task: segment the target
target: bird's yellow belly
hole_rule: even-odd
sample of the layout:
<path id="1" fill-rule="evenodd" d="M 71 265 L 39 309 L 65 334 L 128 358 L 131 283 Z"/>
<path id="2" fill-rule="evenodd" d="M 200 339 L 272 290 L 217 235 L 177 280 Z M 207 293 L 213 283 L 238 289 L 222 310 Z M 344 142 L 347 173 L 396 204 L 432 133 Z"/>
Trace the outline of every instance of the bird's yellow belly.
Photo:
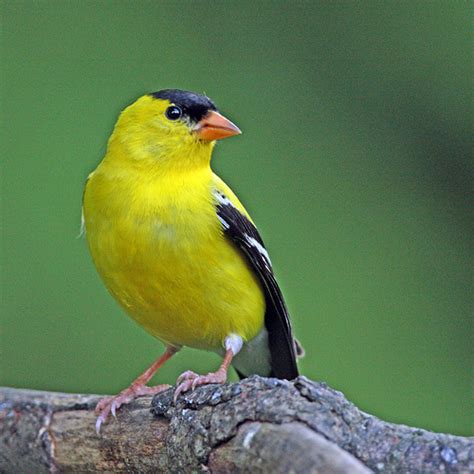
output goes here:
<path id="1" fill-rule="evenodd" d="M 178 226 L 160 223 L 159 219 L 148 219 L 138 222 L 125 218 L 120 220 L 103 218 L 88 225 L 86 214 L 86 231 L 91 252 L 95 263 L 107 287 L 128 314 L 153 335 L 166 343 L 212 350 L 221 348 L 225 337 L 232 333 L 238 334 L 246 341 L 256 336 L 263 326 L 265 307 L 264 297 L 258 282 L 242 255 L 222 234 L 216 239 L 216 229 L 207 228 L 202 222 L 198 230 L 183 222 Z"/>

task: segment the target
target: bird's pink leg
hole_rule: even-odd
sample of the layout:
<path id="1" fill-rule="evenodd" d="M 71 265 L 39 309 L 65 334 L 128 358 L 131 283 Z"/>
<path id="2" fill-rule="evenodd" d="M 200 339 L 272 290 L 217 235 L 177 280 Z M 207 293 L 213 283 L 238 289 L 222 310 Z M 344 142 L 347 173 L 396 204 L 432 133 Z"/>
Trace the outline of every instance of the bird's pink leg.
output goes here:
<path id="1" fill-rule="evenodd" d="M 105 422 L 109 414 L 116 415 L 116 410 L 121 406 L 129 403 L 141 395 L 153 395 L 169 388 L 171 386 L 166 384 L 148 387 L 146 385 L 160 367 L 176 353 L 180 349 L 172 346 L 168 346 L 161 357 L 157 360 L 127 388 L 122 391 L 116 396 L 106 397 L 100 400 L 96 405 L 95 412 L 98 417 L 96 423 L 96 430 L 98 434 L 102 423 Z"/>
<path id="2" fill-rule="evenodd" d="M 181 393 L 188 391 L 191 389 L 194 390 L 197 386 L 209 384 L 222 384 L 226 382 L 228 369 L 234 356 L 234 353 L 232 349 L 227 349 L 222 364 L 216 372 L 211 372 L 206 375 L 199 375 L 191 371 L 187 371 L 180 375 L 177 380 L 177 387 L 174 393 L 174 402 L 176 403 L 177 399 Z"/>

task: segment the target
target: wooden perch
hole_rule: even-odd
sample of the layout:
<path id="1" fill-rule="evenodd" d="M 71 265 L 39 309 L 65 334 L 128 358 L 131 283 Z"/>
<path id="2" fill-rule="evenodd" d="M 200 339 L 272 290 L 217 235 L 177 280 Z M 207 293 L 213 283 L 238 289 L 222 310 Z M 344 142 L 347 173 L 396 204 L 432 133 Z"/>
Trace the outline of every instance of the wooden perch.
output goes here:
<path id="1" fill-rule="evenodd" d="M 0 390 L 0 472 L 66 472 L 103 471 L 152 472 L 243 472 L 306 473 L 435 472 L 474 472 L 474 439 L 434 433 L 419 429 L 384 422 L 359 410 L 340 393 L 326 386 L 301 377 L 292 382 L 254 377 L 236 383 L 201 387 L 181 397 L 175 407 L 172 401 L 172 389 L 154 397 L 144 397 L 119 411 L 117 420 L 111 419 L 103 426 L 99 437 L 95 432 L 94 407 L 99 397 L 91 395 L 73 395 L 4 388 Z"/>

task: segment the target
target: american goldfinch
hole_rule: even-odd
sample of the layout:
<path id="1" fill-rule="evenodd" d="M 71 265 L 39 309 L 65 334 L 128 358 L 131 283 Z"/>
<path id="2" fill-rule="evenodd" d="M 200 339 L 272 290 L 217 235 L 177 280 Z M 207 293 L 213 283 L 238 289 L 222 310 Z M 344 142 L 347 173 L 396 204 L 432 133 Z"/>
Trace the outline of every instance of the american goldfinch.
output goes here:
<path id="1" fill-rule="evenodd" d="M 185 91 L 168 89 L 142 96 L 122 112 L 109 139 L 105 158 L 87 179 L 83 200 L 83 222 L 92 259 L 108 290 L 131 317 L 166 346 L 165 352 L 153 365 L 117 396 L 104 398 L 97 405 L 97 432 L 109 414 L 140 395 L 159 393 L 169 385 L 145 386 L 158 368 L 184 346 L 216 352 L 224 357 L 218 371 L 203 376 L 187 370 L 178 378 L 175 399 L 182 393 L 203 384 L 224 383 L 231 363 L 241 378 L 253 374 L 291 379 L 298 375 L 296 356 L 301 350 L 293 337 L 287 309 L 273 272 L 271 262 L 262 240 L 250 216 L 233 192 L 210 168 L 211 156 L 216 140 L 240 134 L 239 128 L 221 114 L 208 97 Z"/>

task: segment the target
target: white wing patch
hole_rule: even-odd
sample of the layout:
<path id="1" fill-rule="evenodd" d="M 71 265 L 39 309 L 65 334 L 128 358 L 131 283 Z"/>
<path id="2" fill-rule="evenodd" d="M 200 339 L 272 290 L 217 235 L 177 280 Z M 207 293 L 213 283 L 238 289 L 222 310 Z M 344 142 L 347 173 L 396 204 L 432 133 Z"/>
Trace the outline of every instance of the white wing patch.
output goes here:
<path id="1" fill-rule="evenodd" d="M 244 235 L 244 236 L 246 240 L 249 244 L 257 249 L 259 253 L 263 255 L 268 264 L 271 265 L 271 261 L 269 255 L 267 251 L 256 239 L 252 237 L 247 234 Z"/>
<path id="2" fill-rule="evenodd" d="M 213 193 L 213 194 L 215 198 L 220 205 L 229 205 L 233 207 L 234 207 L 231 201 L 221 192 L 215 189 L 214 188 Z M 228 230 L 230 227 L 229 223 L 221 216 L 218 213 L 217 216 L 222 225 L 225 230 Z"/>
<path id="3" fill-rule="evenodd" d="M 224 220 L 221 216 L 217 215 L 218 218 L 224 228 L 225 229 L 229 229 L 230 227 L 230 226 L 225 219 Z"/>
<path id="4" fill-rule="evenodd" d="M 271 266 L 271 261 L 268 253 L 264 246 L 259 243 L 255 238 L 245 233 L 244 232 L 244 237 L 247 243 L 251 246 L 255 248 L 264 258 L 267 263 Z M 231 206 L 239 212 L 237 208 L 233 204 L 230 199 L 226 196 L 220 191 L 214 189 L 213 194 L 218 203 L 223 206 Z M 230 227 L 229 223 L 221 216 L 217 215 L 218 218 L 225 230 L 228 230 Z"/>
<path id="5" fill-rule="evenodd" d="M 224 205 L 230 205 L 234 207 L 231 201 L 221 192 L 217 190 L 214 190 L 213 193 L 214 196 L 219 203 L 219 204 Z"/>

